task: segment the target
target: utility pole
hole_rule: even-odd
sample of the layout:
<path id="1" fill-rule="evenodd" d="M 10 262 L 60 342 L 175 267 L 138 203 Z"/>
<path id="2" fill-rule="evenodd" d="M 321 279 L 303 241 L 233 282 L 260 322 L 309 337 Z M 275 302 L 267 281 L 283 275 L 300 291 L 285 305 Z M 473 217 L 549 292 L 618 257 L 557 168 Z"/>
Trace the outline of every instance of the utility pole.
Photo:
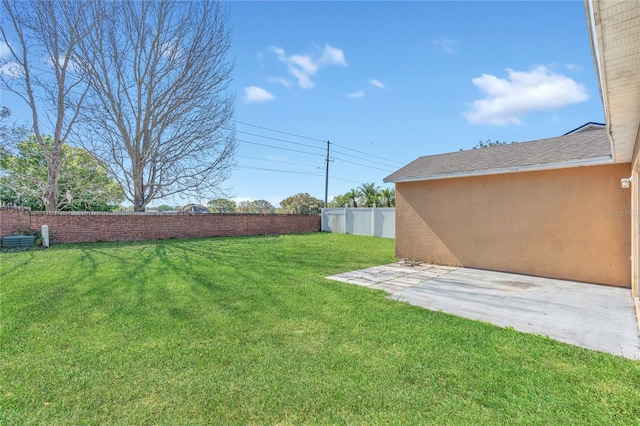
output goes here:
<path id="1" fill-rule="evenodd" d="M 324 207 L 327 208 L 328 206 L 328 191 L 329 173 L 330 151 L 330 141 L 327 141 L 327 148 L 326 163 L 325 184 L 325 192 Z"/>

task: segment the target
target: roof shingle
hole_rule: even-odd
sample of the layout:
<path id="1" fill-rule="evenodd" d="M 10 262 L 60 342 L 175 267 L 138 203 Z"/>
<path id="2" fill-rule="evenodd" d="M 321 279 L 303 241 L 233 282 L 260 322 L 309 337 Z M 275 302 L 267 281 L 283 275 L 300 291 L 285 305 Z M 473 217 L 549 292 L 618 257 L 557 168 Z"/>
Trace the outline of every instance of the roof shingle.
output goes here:
<path id="1" fill-rule="evenodd" d="M 605 129 L 565 135 L 558 137 L 471 150 L 421 157 L 388 176 L 383 181 L 391 183 L 409 181 L 430 180 L 466 176 L 482 175 L 572 167 L 583 165 L 607 164 L 613 162 L 611 151 L 611 143 Z"/>

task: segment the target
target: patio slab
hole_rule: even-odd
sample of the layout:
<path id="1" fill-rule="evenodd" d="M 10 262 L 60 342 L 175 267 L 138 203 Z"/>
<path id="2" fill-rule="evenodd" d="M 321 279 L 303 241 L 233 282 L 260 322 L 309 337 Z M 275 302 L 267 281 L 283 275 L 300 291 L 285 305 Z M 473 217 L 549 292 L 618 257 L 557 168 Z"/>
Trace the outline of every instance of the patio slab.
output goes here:
<path id="1" fill-rule="evenodd" d="M 470 319 L 483 321 L 503 327 L 511 327 L 519 331 L 543 335 L 559 341 L 590 349 L 609 353 L 640 361 L 640 334 L 633 301 L 629 289 L 467 268 L 455 268 L 430 265 L 409 266 L 399 263 L 336 275 L 326 278 L 387 291 L 392 299 Z"/>

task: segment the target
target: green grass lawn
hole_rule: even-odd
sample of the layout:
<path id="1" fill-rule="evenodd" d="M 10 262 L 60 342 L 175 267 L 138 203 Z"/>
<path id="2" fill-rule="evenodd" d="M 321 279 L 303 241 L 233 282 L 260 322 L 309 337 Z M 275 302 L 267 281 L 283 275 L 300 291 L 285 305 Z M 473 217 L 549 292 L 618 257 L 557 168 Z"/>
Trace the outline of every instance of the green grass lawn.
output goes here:
<path id="1" fill-rule="evenodd" d="M 0 425 L 278 424 L 640 424 L 640 363 L 559 343 L 552 340 L 426 310 L 386 299 L 386 293 L 323 279 L 329 275 L 393 261 L 393 240 L 321 233 L 309 235 L 70 245 L 25 252 L 1 254 L 0 321 Z"/>

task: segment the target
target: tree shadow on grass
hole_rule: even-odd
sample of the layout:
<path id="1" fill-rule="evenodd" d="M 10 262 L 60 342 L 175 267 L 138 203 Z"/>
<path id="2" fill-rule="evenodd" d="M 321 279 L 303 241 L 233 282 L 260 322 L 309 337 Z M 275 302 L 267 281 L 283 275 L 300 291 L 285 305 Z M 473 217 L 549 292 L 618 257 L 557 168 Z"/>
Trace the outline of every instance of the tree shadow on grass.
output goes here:
<path id="1" fill-rule="evenodd" d="M 33 310 L 38 309 L 43 320 L 53 320 L 75 306 L 87 314 L 84 320 L 93 323 L 117 319 L 124 324 L 128 319 L 148 324 L 168 318 L 186 324 L 199 318 L 212 317 L 206 311 L 214 312 L 220 319 L 243 318 L 254 320 L 264 313 L 271 315 L 315 316 L 312 312 L 304 312 L 310 297 L 320 303 L 338 303 L 344 289 L 329 285 L 319 293 L 313 288 L 323 284 L 328 271 L 343 270 L 362 260 L 352 260 L 349 250 L 357 250 L 357 246 L 346 251 L 335 245 L 326 243 L 331 236 L 314 236 L 300 238 L 275 236 L 175 240 L 117 243 L 99 243 L 58 246 L 50 254 L 57 254 L 57 268 L 63 267 L 64 280 L 39 291 L 40 296 L 30 301 Z"/>

